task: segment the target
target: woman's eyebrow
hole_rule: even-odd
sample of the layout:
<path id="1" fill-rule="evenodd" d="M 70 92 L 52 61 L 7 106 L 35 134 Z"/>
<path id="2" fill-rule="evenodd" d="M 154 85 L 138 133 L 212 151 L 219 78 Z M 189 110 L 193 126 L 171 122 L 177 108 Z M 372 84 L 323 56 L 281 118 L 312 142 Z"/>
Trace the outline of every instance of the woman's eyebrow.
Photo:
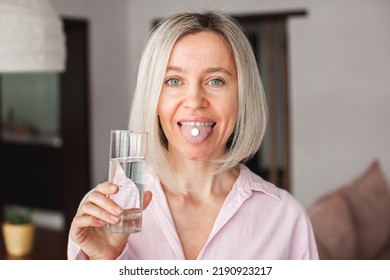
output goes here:
<path id="1" fill-rule="evenodd" d="M 183 68 L 175 66 L 168 66 L 166 70 L 166 72 L 172 71 L 179 72 L 185 72 Z"/>
<path id="2" fill-rule="evenodd" d="M 205 70 L 205 73 L 209 73 L 222 72 L 230 76 L 232 76 L 231 72 L 226 69 L 222 67 L 210 67 Z M 166 70 L 166 72 L 172 71 L 177 72 L 186 72 L 183 68 L 176 66 L 168 66 Z"/>
<path id="3" fill-rule="evenodd" d="M 207 73 L 222 72 L 230 76 L 232 76 L 232 74 L 226 69 L 222 67 L 210 67 L 212 68 L 207 68 L 205 72 Z"/>

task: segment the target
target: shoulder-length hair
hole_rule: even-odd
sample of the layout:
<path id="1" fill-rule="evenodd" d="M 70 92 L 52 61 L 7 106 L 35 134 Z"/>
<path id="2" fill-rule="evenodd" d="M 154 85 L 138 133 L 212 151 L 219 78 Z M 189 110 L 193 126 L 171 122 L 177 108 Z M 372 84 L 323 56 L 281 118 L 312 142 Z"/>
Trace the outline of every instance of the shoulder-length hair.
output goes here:
<path id="1" fill-rule="evenodd" d="M 205 31 L 213 31 L 222 37 L 231 51 L 236 64 L 238 81 L 238 112 L 235 129 L 227 144 L 226 152 L 223 158 L 213 161 L 218 165 L 214 173 L 223 173 L 252 157 L 260 148 L 267 122 L 267 106 L 264 91 L 255 57 L 251 46 L 240 24 L 231 17 L 223 13 L 214 11 L 209 11 L 202 13 L 179 13 L 162 20 L 155 27 L 148 36 L 139 67 L 137 82 L 130 113 L 129 130 L 148 133 L 148 151 L 147 160 L 148 164 L 160 178 L 161 182 L 171 189 L 179 191 L 178 182 L 175 182 L 175 172 L 169 161 L 167 147 L 167 141 L 160 125 L 157 113 L 157 106 L 170 54 L 175 42 L 187 34 Z"/>

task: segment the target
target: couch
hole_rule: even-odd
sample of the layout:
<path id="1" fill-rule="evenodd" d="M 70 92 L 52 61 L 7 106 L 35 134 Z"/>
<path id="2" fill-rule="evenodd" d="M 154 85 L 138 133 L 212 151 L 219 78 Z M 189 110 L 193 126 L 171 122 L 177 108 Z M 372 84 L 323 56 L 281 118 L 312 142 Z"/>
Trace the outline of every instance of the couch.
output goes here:
<path id="1" fill-rule="evenodd" d="M 390 260 L 390 193 L 389 188 L 378 161 L 374 161 L 361 175 L 348 184 L 344 185 L 320 198 L 309 207 L 308 212 L 313 228 L 319 253 L 320 259 L 352 260 L 357 259 L 369 260 L 374 259 Z"/>

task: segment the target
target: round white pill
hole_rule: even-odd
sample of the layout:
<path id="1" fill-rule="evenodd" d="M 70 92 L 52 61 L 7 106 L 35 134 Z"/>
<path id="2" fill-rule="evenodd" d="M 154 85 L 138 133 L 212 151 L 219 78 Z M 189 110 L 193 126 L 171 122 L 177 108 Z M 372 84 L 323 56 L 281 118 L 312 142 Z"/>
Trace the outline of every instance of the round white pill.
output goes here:
<path id="1" fill-rule="evenodd" d="M 191 133 L 191 135 L 195 137 L 199 135 L 200 132 L 198 128 L 192 128 Z"/>

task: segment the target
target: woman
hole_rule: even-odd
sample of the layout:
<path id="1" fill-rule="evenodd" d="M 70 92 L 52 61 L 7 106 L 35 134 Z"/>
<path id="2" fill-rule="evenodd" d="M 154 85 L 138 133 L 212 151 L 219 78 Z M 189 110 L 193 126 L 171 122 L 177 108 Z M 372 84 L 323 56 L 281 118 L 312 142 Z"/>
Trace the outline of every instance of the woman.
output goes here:
<path id="1" fill-rule="evenodd" d="M 229 16 L 216 12 L 202 13 L 183 13 L 174 15 L 162 21 L 150 34 L 140 64 L 137 84 L 130 117 L 130 130 L 149 132 L 148 157 L 148 186 L 150 191 L 146 192 L 142 231 L 131 235 L 111 233 L 104 230 L 104 223 L 116 223 L 122 210 L 106 196 L 117 192 L 118 187 L 107 182 L 99 185 L 86 196 L 80 206 L 71 226 L 68 254 L 71 259 L 317 259 L 318 255 L 310 222 L 303 207 L 287 192 L 272 185 L 253 173 L 241 163 L 253 156 L 260 147 L 266 124 L 266 102 L 256 62 L 250 45 L 240 26 Z"/>

